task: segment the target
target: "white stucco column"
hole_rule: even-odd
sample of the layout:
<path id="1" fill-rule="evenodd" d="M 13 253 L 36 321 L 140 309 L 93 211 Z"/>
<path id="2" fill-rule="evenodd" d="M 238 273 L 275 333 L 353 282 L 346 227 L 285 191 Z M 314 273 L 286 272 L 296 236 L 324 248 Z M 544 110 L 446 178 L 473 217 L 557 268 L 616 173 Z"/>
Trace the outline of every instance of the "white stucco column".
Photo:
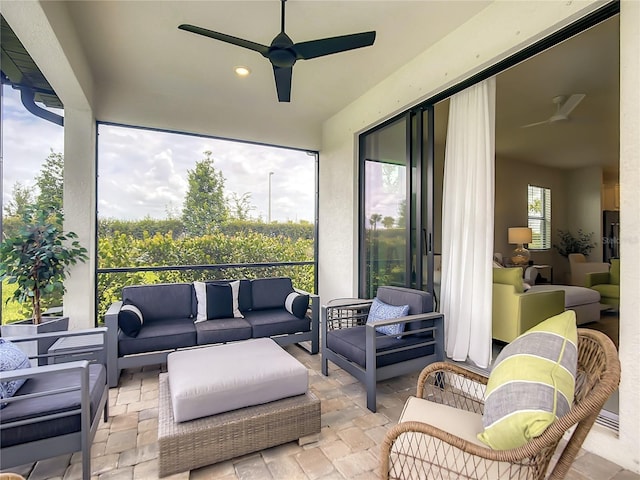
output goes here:
<path id="1" fill-rule="evenodd" d="M 88 249 L 89 262 L 72 266 L 65 284 L 67 291 L 63 300 L 65 314 L 70 316 L 70 329 L 94 327 L 95 321 L 95 273 L 96 251 L 95 240 L 96 176 L 96 161 L 95 157 L 96 129 L 92 103 L 94 84 L 90 69 L 64 2 L 31 2 L 2 2 L 2 13 L 36 64 L 45 76 L 64 105 L 64 197 L 63 201 L 65 217 L 64 230 L 76 232 L 82 245 Z"/>
<path id="2" fill-rule="evenodd" d="M 71 267 L 70 274 L 65 282 L 66 291 L 63 302 L 64 314 L 70 317 L 69 329 L 91 328 L 95 326 L 96 284 L 95 274 L 97 253 L 95 235 L 96 219 L 96 124 L 92 112 L 65 108 L 64 142 L 64 230 L 75 232 L 81 245 L 87 249 L 89 260 L 84 263 L 79 263 Z"/>

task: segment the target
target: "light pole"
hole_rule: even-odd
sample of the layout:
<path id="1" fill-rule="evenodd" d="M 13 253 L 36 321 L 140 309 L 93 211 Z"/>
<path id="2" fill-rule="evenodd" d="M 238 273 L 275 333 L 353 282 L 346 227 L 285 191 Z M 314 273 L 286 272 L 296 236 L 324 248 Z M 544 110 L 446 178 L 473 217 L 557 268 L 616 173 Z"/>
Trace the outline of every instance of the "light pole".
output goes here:
<path id="1" fill-rule="evenodd" d="M 274 174 L 274 172 L 269 172 L 268 179 L 268 223 L 271 223 L 271 194 L 272 190 L 271 185 L 271 179 Z"/>

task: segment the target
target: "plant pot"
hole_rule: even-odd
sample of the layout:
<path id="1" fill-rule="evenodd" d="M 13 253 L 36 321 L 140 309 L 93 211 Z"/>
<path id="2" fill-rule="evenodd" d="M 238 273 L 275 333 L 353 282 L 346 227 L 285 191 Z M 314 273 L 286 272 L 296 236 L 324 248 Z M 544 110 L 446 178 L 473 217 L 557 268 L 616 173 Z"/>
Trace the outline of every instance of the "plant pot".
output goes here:
<path id="1" fill-rule="evenodd" d="M 34 336 L 41 333 L 61 332 L 68 330 L 69 317 L 43 317 L 41 323 L 37 325 L 32 324 L 32 319 L 28 319 L 1 326 L 1 333 L 2 337 L 25 336 Z M 29 356 L 46 354 L 57 338 L 48 338 L 32 342 L 20 342 L 16 345 Z M 41 358 L 37 360 L 32 360 L 32 365 L 44 365 L 48 364 L 48 358 Z"/>

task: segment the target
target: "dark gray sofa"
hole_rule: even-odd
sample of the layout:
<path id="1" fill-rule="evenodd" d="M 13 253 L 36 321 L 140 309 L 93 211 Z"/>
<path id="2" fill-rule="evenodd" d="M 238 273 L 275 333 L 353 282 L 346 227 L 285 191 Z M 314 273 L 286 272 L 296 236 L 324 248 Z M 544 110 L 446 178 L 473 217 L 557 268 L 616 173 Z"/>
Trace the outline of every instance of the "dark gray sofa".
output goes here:
<path id="1" fill-rule="evenodd" d="M 238 307 L 244 318 L 221 318 L 195 323 L 198 303 L 193 283 L 183 283 L 129 286 L 123 288 L 122 301 L 114 302 L 105 316 L 105 324 L 107 328 L 107 368 L 110 388 L 117 386 L 121 369 L 164 363 L 169 353 L 178 349 L 264 337 L 271 337 L 280 345 L 311 341 L 310 354 L 317 354 L 319 349 L 319 296 L 298 290 L 297 292 L 309 295 L 309 308 L 304 318 L 299 318 L 287 311 L 284 306 L 286 297 L 294 290 L 291 279 L 286 277 L 239 280 Z M 137 336 L 128 336 L 119 328 L 118 317 L 123 304 L 133 304 L 141 311 L 144 321 Z M 214 281 L 219 284 L 230 281 Z"/>

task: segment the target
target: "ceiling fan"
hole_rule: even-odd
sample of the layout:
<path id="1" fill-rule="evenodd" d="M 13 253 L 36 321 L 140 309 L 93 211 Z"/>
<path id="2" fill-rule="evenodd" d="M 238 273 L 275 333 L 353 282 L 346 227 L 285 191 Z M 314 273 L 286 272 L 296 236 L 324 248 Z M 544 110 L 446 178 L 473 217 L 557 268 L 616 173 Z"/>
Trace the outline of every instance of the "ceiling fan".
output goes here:
<path id="1" fill-rule="evenodd" d="M 273 67 L 277 93 L 279 102 L 290 102 L 292 69 L 297 60 L 305 60 L 342 52 L 372 45 L 377 32 L 373 31 L 320 39 L 295 44 L 285 32 L 285 0 L 281 0 L 281 30 L 268 46 L 188 24 L 182 24 L 177 28 L 252 50 L 257 52 L 269 60 Z"/>
<path id="2" fill-rule="evenodd" d="M 569 120 L 569 115 L 587 95 L 584 94 L 573 94 L 567 98 L 564 96 L 557 96 L 552 99 L 552 101 L 556 106 L 556 113 L 546 120 L 521 126 L 521 128 L 525 128 L 550 123 Z"/>

